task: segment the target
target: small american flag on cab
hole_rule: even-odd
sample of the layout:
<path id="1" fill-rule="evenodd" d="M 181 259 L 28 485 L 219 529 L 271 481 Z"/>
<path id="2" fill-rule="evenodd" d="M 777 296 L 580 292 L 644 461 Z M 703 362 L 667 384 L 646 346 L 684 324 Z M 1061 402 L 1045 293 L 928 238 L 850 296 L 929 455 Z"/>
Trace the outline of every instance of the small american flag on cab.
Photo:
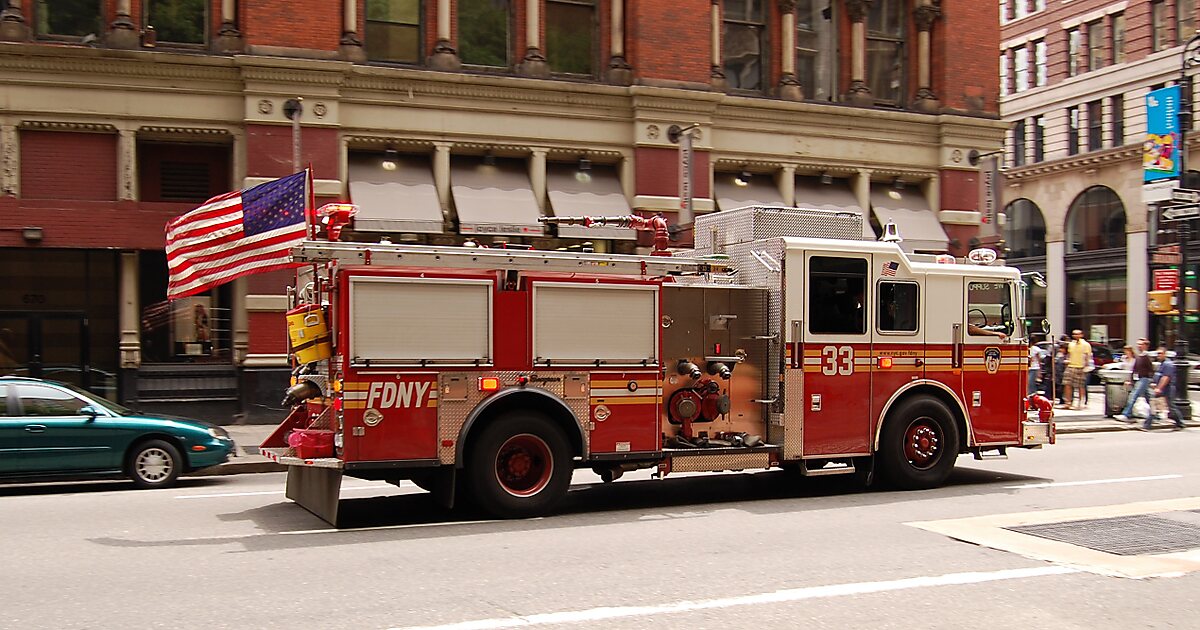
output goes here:
<path id="1" fill-rule="evenodd" d="M 883 264 L 882 271 L 882 276 L 887 277 L 894 277 L 896 276 L 899 264 L 895 261 L 890 261 Z"/>
<path id="2" fill-rule="evenodd" d="M 169 272 L 167 299 L 177 299 L 198 293 L 242 276 L 289 267 L 289 248 L 306 238 L 306 219 L 308 171 L 298 173 L 244 190 L 227 193 L 214 197 L 201 206 L 171 221 L 166 227 L 166 253 Z"/>

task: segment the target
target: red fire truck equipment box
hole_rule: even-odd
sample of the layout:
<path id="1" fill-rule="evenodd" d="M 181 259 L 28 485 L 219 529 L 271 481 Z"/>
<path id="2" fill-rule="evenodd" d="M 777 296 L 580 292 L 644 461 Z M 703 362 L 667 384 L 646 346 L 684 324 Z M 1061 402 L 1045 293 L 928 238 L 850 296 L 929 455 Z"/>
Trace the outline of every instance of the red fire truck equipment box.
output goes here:
<path id="1" fill-rule="evenodd" d="M 330 457 L 334 457 L 334 432 L 330 430 L 322 430 L 308 429 L 302 430 L 296 429 L 288 437 L 288 444 L 295 449 L 296 456 L 303 459 L 310 459 Z"/>

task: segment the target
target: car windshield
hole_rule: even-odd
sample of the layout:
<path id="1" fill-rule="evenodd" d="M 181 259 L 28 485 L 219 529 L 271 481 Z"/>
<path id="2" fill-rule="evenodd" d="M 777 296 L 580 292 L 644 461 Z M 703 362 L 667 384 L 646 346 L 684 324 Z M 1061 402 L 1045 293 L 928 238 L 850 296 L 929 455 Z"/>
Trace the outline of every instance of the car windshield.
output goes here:
<path id="1" fill-rule="evenodd" d="M 120 415 L 127 415 L 132 413 L 131 410 L 88 391 L 71 384 L 57 381 L 50 381 L 67 388 L 89 400 L 93 404 L 101 407 L 113 413 Z"/>

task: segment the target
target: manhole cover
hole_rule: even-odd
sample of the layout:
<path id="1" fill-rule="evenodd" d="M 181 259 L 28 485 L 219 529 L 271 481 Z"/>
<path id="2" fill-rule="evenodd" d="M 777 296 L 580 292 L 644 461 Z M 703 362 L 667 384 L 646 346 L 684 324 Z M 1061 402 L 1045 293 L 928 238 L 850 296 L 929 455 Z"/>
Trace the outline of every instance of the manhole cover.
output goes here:
<path id="1" fill-rule="evenodd" d="M 1180 552 L 1200 547 L 1200 525 L 1149 515 L 1127 516 L 1020 526 L 1005 528 L 1011 531 L 1084 547 L 1107 553 L 1124 556 L 1132 556 Z"/>

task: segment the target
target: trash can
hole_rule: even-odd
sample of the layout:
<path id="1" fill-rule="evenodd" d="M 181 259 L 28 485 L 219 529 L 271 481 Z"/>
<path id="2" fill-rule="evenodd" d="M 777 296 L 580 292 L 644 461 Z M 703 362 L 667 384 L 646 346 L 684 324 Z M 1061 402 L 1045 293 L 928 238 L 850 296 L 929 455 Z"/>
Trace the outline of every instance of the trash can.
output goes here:
<path id="1" fill-rule="evenodd" d="M 1113 417 L 1121 412 L 1127 403 L 1130 392 L 1126 387 L 1132 373 L 1128 370 L 1122 369 L 1106 369 L 1099 371 L 1099 376 L 1104 385 L 1105 401 L 1105 417 Z"/>

